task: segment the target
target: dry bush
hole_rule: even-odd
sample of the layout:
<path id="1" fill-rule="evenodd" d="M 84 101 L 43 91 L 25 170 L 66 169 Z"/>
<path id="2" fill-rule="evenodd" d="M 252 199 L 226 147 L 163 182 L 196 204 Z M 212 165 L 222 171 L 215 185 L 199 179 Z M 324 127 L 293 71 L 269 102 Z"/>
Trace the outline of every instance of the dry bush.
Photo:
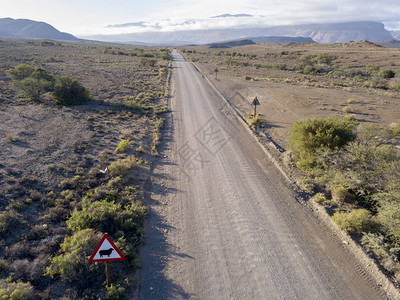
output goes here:
<path id="1" fill-rule="evenodd" d="M 109 170 L 112 176 L 125 176 L 131 168 L 133 168 L 136 164 L 136 159 L 132 156 L 130 156 L 124 159 L 117 159 L 119 160 L 113 162 L 108 166 L 108 170 Z"/>
<path id="2" fill-rule="evenodd" d="M 129 149 L 130 145 L 130 142 L 128 140 L 122 139 L 115 150 L 116 153 L 121 153 L 125 152 Z"/>
<path id="3" fill-rule="evenodd" d="M 324 205 L 327 201 L 326 197 L 322 194 L 321 193 L 317 193 L 314 197 L 314 201 L 319 204 Z"/>
<path id="4" fill-rule="evenodd" d="M 349 190 L 342 185 L 338 184 L 331 186 L 332 200 L 335 202 L 339 205 L 342 205 L 350 200 L 354 198 L 354 197 L 349 191 Z"/>
<path id="5" fill-rule="evenodd" d="M 359 234 L 363 232 L 367 232 L 373 228 L 374 224 L 371 212 L 365 209 L 355 209 L 349 212 L 336 212 L 332 217 L 333 221 L 337 224 L 339 228 L 350 233 L 354 233 Z"/>

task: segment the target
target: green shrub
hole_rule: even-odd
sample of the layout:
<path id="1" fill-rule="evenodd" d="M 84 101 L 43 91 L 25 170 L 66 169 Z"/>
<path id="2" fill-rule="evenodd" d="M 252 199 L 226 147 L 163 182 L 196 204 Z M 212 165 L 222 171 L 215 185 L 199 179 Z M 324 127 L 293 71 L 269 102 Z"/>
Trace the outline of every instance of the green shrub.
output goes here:
<path id="1" fill-rule="evenodd" d="M 400 244 L 400 192 L 396 190 L 393 191 L 377 193 L 374 198 L 379 204 L 378 213 L 377 218 L 378 222 L 384 226 L 386 232 L 392 241 Z"/>
<path id="2" fill-rule="evenodd" d="M 129 148 L 130 146 L 130 142 L 126 140 L 122 139 L 118 145 L 115 151 L 115 152 L 120 153 L 126 152 Z"/>
<path id="3" fill-rule="evenodd" d="M 285 70 L 287 66 L 286 64 L 282 63 L 276 63 L 274 66 L 274 68 L 281 70 Z"/>
<path id="4" fill-rule="evenodd" d="M 139 62 L 142 66 L 153 67 L 157 64 L 157 59 L 142 57 Z"/>
<path id="5" fill-rule="evenodd" d="M 359 234 L 362 232 L 366 232 L 372 229 L 373 225 L 372 214 L 368 210 L 364 209 L 355 209 L 350 212 L 337 212 L 332 216 L 333 220 L 338 226 L 341 229 L 350 233 L 355 233 Z"/>
<path id="6" fill-rule="evenodd" d="M 28 282 L 29 283 L 17 282 L 10 282 L 7 280 L 2 279 L 4 280 L 0 280 L 0 299 L 5 300 L 23 300 L 32 299 L 34 298 L 33 290 L 34 292 L 32 285 Z"/>
<path id="7" fill-rule="evenodd" d="M 316 154 L 319 150 L 326 149 L 333 150 L 342 147 L 356 138 L 355 129 L 358 124 L 354 121 L 347 118 L 330 117 L 325 119 L 310 119 L 302 121 L 297 121 L 292 128 L 288 142 L 288 147 L 292 152 L 294 157 L 298 162 L 298 166 L 303 169 L 308 169 L 316 165 Z"/>
<path id="8" fill-rule="evenodd" d="M 130 238 L 130 242 L 128 242 L 126 237 L 124 236 L 119 237 L 115 244 L 119 250 L 123 253 L 129 263 L 130 262 L 133 266 L 137 267 L 139 262 L 139 258 L 136 251 L 140 241 L 143 239 L 144 235 L 143 229 L 141 228 L 139 229 L 138 229 L 135 236 L 134 235 L 132 240 L 132 236 L 128 237 Z"/>
<path id="9" fill-rule="evenodd" d="M 386 69 L 381 71 L 380 70 L 379 74 L 382 78 L 387 79 L 394 78 L 395 76 L 395 72 L 389 69 Z"/>
<path id="10" fill-rule="evenodd" d="M 116 49 L 114 49 L 111 47 L 106 47 L 103 49 L 103 53 L 105 54 L 109 54 L 116 55 L 117 53 Z"/>
<path id="11" fill-rule="evenodd" d="M 321 53 L 323 54 L 319 54 L 315 59 L 316 62 L 320 64 L 331 64 L 334 59 L 335 61 L 336 57 L 336 56 L 330 53 Z"/>
<path id="12" fill-rule="evenodd" d="M 52 41 L 42 40 L 44 41 L 41 41 L 40 45 L 43 46 L 55 46 L 55 43 Z"/>
<path id="13" fill-rule="evenodd" d="M 379 89 L 388 89 L 389 86 L 387 81 L 385 79 L 379 78 L 372 78 L 368 81 L 365 81 L 364 84 L 367 87 Z"/>
<path id="14" fill-rule="evenodd" d="M 19 81 L 24 79 L 30 76 L 35 72 L 36 68 L 30 65 L 24 64 L 20 64 L 14 68 L 7 70 L 7 73 L 9 77 L 13 80 Z"/>
<path id="15" fill-rule="evenodd" d="M 388 247 L 389 245 L 385 240 L 384 236 L 383 235 L 369 232 L 370 233 L 364 233 L 361 242 L 367 249 L 373 251 L 378 257 L 383 258 L 388 257 L 389 255 L 389 251 Z"/>
<path id="16" fill-rule="evenodd" d="M 104 273 L 103 265 L 97 264 L 89 264 L 88 260 L 102 237 L 102 233 L 95 231 L 92 229 L 86 229 L 74 233 L 71 237 L 66 237 L 61 245 L 60 254 L 52 258 L 50 266 L 48 267 L 45 275 L 49 275 L 54 278 L 55 277 L 60 276 L 62 280 L 69 282 L 74 282 L 82 287 L 88 286 L 88 284 L 98 281 L 98 280 L 103 281 Z"/>
<path id="17" fill-rule="evenodd" d="M 311 74 L 315 73 L 316 70 L 314 66 L 312 65 L 305 65 L 303 69 L 302 70 L 304 74 Z"/>
<path id="18" fill-rule="evenodd" d="M 13 209 L 9 209 L 11 210 L 4 210 L 4 211 L 0 213 L 0 235 L 1 235 L 8 232 L 13 228 L 21 226 L 21 216 L 18 212 Z"/>
<path id="19" fill-rule="evenodd" d="M 125 207 L 118 203 L 104 201 L 96 201 L 92 202 L 83 200 L 82 209 L 80 210 L 75 209 L 67 222 L 68 229 L 73 232 L 89 228 L 112 234 L 119 230 L 126 231 L 130 231 L 135 233 L 139 226 L 140 219 L 145 215 L 145 208 L 141 205 L 134 203 Z"/>
<path id="20" fill-rule="evenodd" d="M 349 191 L 347 188 L 340 184 L 336 184 L 331 187 L 332 199 L 335 202 L 340 205 L 344 204 L 345 201 L 350 199 L 354 197 L 353 196 Z"/>
<path id="21" fill-rule="evenodd" d="M 365 127 L 361 133 L 359 134 L 359 138 L 362 143 L 368 145 L 375 146 L 373 147 L 378 147 L 382 145 L 394 145 L 400 142 L 400 128 L 398 123 L 393 123 L 388 126 L 377 125 L 375 124 Z"/>
<path id="22" fill-rule="evenodd" d="M 258 114 L 256 116 L 252 116 L 254 117 L 250 120 L 250 125 L 255 126 L 255 127 L 260 125 L 261 124 L 261 120 Z"/>
<path id="23" fill-rule="evenodd" d="M 396 91 L 396 92 L 400 92 L 400 82 L 398 81 L 396 82 L 391 82 L 389 86 L 390 89 Z"/>
<path id="24" fill-rule="evenodd" d="M 162 129 L 164 126 L 165 125 L 164 120 L 163 118 L 156 118 L 155 125 L 154 123 L 154 128 L 158 130 Z"/>
<path id="25" fill-rule="evenodd" d="M 53 96 L 56 104 L 60 104 L 66 106 L 79 105 L 84 103 L 90 100 L 89 91 L 84 87 L 77 81 L 65 76 L 58 76 L 54 85 L 54 89 Z"/>
<path id="26" fill-rule="evenodd" d="M 141 104 L 136 100 L 127 100 L 121 105 L 124 107 L 128 109 L 137 111 L 139 112 L 147 108 L 146 107 L 146 106 Z"/>
<path id="27" fill-rule="evenodd" d="M 157 149 L 158 145 L 159 146 L 161 139 L 161 134 L 160 130 L 164 127 L 164 120 L 161 118 L 156 118 L 153 128 L 153 132 L 152 136 L 153 138 L 151 146 L 151 155 L 156 156 L 158 156 L 159 155 Z"/>
<path id="28" fill-rule="evenodd" d="M 370 199 L 373 194 L 384 189 L 393 182 L 399 178 L 398 171 L 400 167 L 400 153 L 394 146 L 383 144 L 385 141 L 392 140 L 388 135 L 386 140 L 383 132 L 380 136 L 368 138 L 369 134 L 366 134 L 366 140 L 363 138 L 357 141 L 349 143 L 340 155 L 335 168 L 340 170 L 342 174 L 342 182 L 348 189 L 352 190 L 352 193 L 358 196 L 358 201 L 363 201 L 362 205 L 368 205 L 371 210 L 374 210 L 376 200 Z"/>
<path id="29" fill-rule="evenodd" d="M 367 66 L 366 68 L 366 72 L 370 75 L 374 73 L 375 73 L 379 72 L 380 68 L 379 66 Z"/>
<path id="30" fill-rule="evenodd" d="M 327 201 L 326 197 L 322 194 L 321 193 L 317 193 L 314 197 L 314 201 L 317 203 L 322 205 L 326 203 Z"/>
<path id="31" fill-rule="evenodd" d="M 154 131 L 152 135 L 153 136 L 153 140 L 152 141 L 150 153 L 154 156 L 158 156 L 159 154 L 157 150 L 158 145 L 159 147 L 161 137 L 161 133 L 158 131 Z"/>
<path id="32" fill-rule="evenodd" d="M 108 169 L 113 176 L 123 176 L 127 174 L 129 170 L 135 166 L 136 164 L 136 159 L 132 156 L 130 156 L 124 159 L 119 159 L 116 161 L 111 163 L 108 167 Z"/>
<path id="33" fill-rule="evenodd" d="M 139 56 L 144 57 L 150 58 L 155 57 L 154 54 L 150 53 L 143 53 Z"/>
<path id="34" fill-rule="evenodd" d="M 122 185 L 124 181 L 123 180 L 120 176 L 116 176 L 118 177 L 113 178 L 108 181 L 108 186 L 111 188 L 116 188 Z"/>
<path id="35" fill-rule="evenodd" d="M 111 285 L 111 287 L 107 287 L 107 289 L 106 300 L 129 300 L 129 297 L 127 296 L 125 288 L 119 285 Z"/>
<path id="36" fill-rule="evenodd" d="M 53 86 L 54 76 L 48 73 L 46 70 L 28 65 L 25 64 L 21 64 L 12 69 L 7 70 L 7 73 L 12 80 L 14 85 L 19 92 L 21 96 L 30 100 L 34 102 L 38 102 L 43 94 L 51 90 Z"/>
<path id="37" fill-rule="evenodd" d="M 299 72 L 308 74 L 314 72 L 315 68 L 314 67 L 313 56 L 311 55 L 303 55 L 298 58 L 296 66 L 296 70 Z"/>

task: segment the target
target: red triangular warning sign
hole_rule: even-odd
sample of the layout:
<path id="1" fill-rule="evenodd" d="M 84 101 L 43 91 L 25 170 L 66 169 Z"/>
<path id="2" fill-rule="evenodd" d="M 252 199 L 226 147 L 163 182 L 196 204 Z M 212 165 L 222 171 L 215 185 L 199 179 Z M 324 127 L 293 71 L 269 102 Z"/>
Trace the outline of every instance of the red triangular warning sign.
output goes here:
<path id="1" fill-rule="evenodd" d="M 105 234 L 104 235 L 98 245 L 89 259 L 88 262 L 113 261 L 126 260 L 124 256 L 108 236 L 109 235 Z"/>

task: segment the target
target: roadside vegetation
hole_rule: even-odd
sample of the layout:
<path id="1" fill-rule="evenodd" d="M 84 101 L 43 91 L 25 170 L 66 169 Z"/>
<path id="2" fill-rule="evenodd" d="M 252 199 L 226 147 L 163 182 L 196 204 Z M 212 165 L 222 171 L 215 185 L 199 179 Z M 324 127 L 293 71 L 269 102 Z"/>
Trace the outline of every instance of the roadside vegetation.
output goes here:
<path id="1" fill-rule="evenodd" d="M 339 228 L 359 237 L 366 249 L 375 255 L 386 269 L 400 282 L 400 216 L 399 212 L 400 204 L 400 151 L 398 147 L 400 143 L 400 128 L 398 123 L 389 126 L 373 125 L 361 126 L 354 120 L 347 118 L 330 117 L 326 119 L 309 119 L 296 122 L 291 132 L 288 142 L 288 147 L 296 164 L 310 180 L 311 190 L 324 190 L 315 196 L 314 200 L 328 209 Z"/>
<path id="2" fill-rule="evenodd" d="M 0 44 L 0 118 L 3 122 L 0 126 L 0 195 L 0 299 L 129 299 L 130 289 L 135 284 L 134 271 L 138 266 L 137 251 L 144 237 L 143 221 L 147 211 L 144 203 L 145 183 L 157 155 L 162 133 L 163 115 L 167 110 L 167 98 L 169 94 L 170 56 L 168 49 L 130 46 L 109 47 L 99 43 L 71 43 L 34 40 L 2 40 Z M 88 263 L 88 259 L 104 233 L 108 234 L 128 260 L 110 263 L 112 288 L 105 288 L 105 263 Z"/>
<path id="3" fill-rule="evenodd" d="M 347 232 L 386 269 L 391 278 L 400 282 L 400 192 L 400 136 L 398 103 L 400 88 L 400 66 L 398 62 L 400 55 L 399 49 L 390 49 L 365 41 L 333 44 L 265 44 L 219 49 L 211 49 L 206 46 L 181 48 L 180 52 L 203 72 L 238 111 L 257 134 L 262 132 L 268 139 L 261 137 L 260 141 L 277 156 L 277 160 L 283 167 L 291 170 L 292 179 L 313 196 L 313 201 L 324 207 L 338 227 Z M 257 117 L 251 115 L 253 108 L 250 104 L 256 94 L 260 100 Z M 218 68 L 218 78 L 213 72 Z M 293 166 L 301 171 L 293 172 Z"/>
<path id="4" fill-rule="evenodd" d="M 12 83 L 19 93 L 22 98 L 35 103 L 39 103 L 43 94 L 51 92 L 54 102 L 61 105 L 68 106 L 82 104 L 90 100 L 89 91 L 77 81 L 65 76 L 56 76 L 49 73 L 44 69 L 25 64 L 21 64 L 6 71 L 8 75 L 12 80 Z"/>
<path id="5" fill-rule="evenodd" d="M 373 89 L 395 92 L 400 92 L 400 83 L 398 79 L 400 68 L 397 64 L 398 53 L 394 52 L 389 58 L 384 55 L 380 58 L 380 53 L 384 54 L 386 49 L 372 43 L 366 41 L 358 42 L 341 43 L 328 45 L 308 44 L 269 45 L 236 47 L 232 49 L 223 49 L 219 50 L 203 48 L 193 49 L 184 48 L 180 50 L 191 62 L 217 66 L 222 76 L 231 76 L 233 71 L 235 77 L 240 77 L 245 80 L 283 82 L 298 85 L 321 87 Z M 368 48 L 375 48 L 376 58 L 370 57 L 362 52 Z"/>

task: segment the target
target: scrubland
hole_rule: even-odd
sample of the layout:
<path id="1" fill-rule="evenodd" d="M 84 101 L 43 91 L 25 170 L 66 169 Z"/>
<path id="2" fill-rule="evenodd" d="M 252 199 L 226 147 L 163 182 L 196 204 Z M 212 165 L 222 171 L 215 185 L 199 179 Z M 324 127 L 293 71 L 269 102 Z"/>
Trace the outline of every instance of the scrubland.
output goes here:
<path id="1" fill-rule="evenodd" d="M 134 283 L 134 269 L 138 266 L 137 251 L 144 236 L 142 226 L 146 210 L 144 203 L 145 183 L 157 158 L 163 124 L 163 116 L 167 111 L 167 99 L 169 95 L 170 53 L 168 49 L 84 42 L 61 42 L 37 40 L 1 39 L 0 44 L 0 261 L 0 297 L 15 299 L 127 299 L 129 289 Z M 106 289 L 104 263 L 87 263 L 103 233 L 107 233 L 126 256 L 128 261 L 110 262 L 113 287 Z"/>
<path id="2" fill-rule="evenodd" d="M 323 45 L 315 44 L 290 44 L 286 45 L 270 44 L 245 46 L 227 49 L 209 49 L 205 46 L 180 48 L 180 51 L 204 73 L 248 123 L 256 133 L 267 137 L 277 150 L 278 159 L 285 166 L 292 179 L 309 195 L 309 199 L 321 205 L 341 230 L 347 231 L 360 246 L 374 258 L 391 280 L 397 284 L 400 280 L 400 237 L 399 233 L 400 183 L 400 75 L 399 50 L 385 48 L 366 41 Z M 261 104 L 257 108 L 258 115 L 254 116 L 251 103 L 256 96 Z"/>

